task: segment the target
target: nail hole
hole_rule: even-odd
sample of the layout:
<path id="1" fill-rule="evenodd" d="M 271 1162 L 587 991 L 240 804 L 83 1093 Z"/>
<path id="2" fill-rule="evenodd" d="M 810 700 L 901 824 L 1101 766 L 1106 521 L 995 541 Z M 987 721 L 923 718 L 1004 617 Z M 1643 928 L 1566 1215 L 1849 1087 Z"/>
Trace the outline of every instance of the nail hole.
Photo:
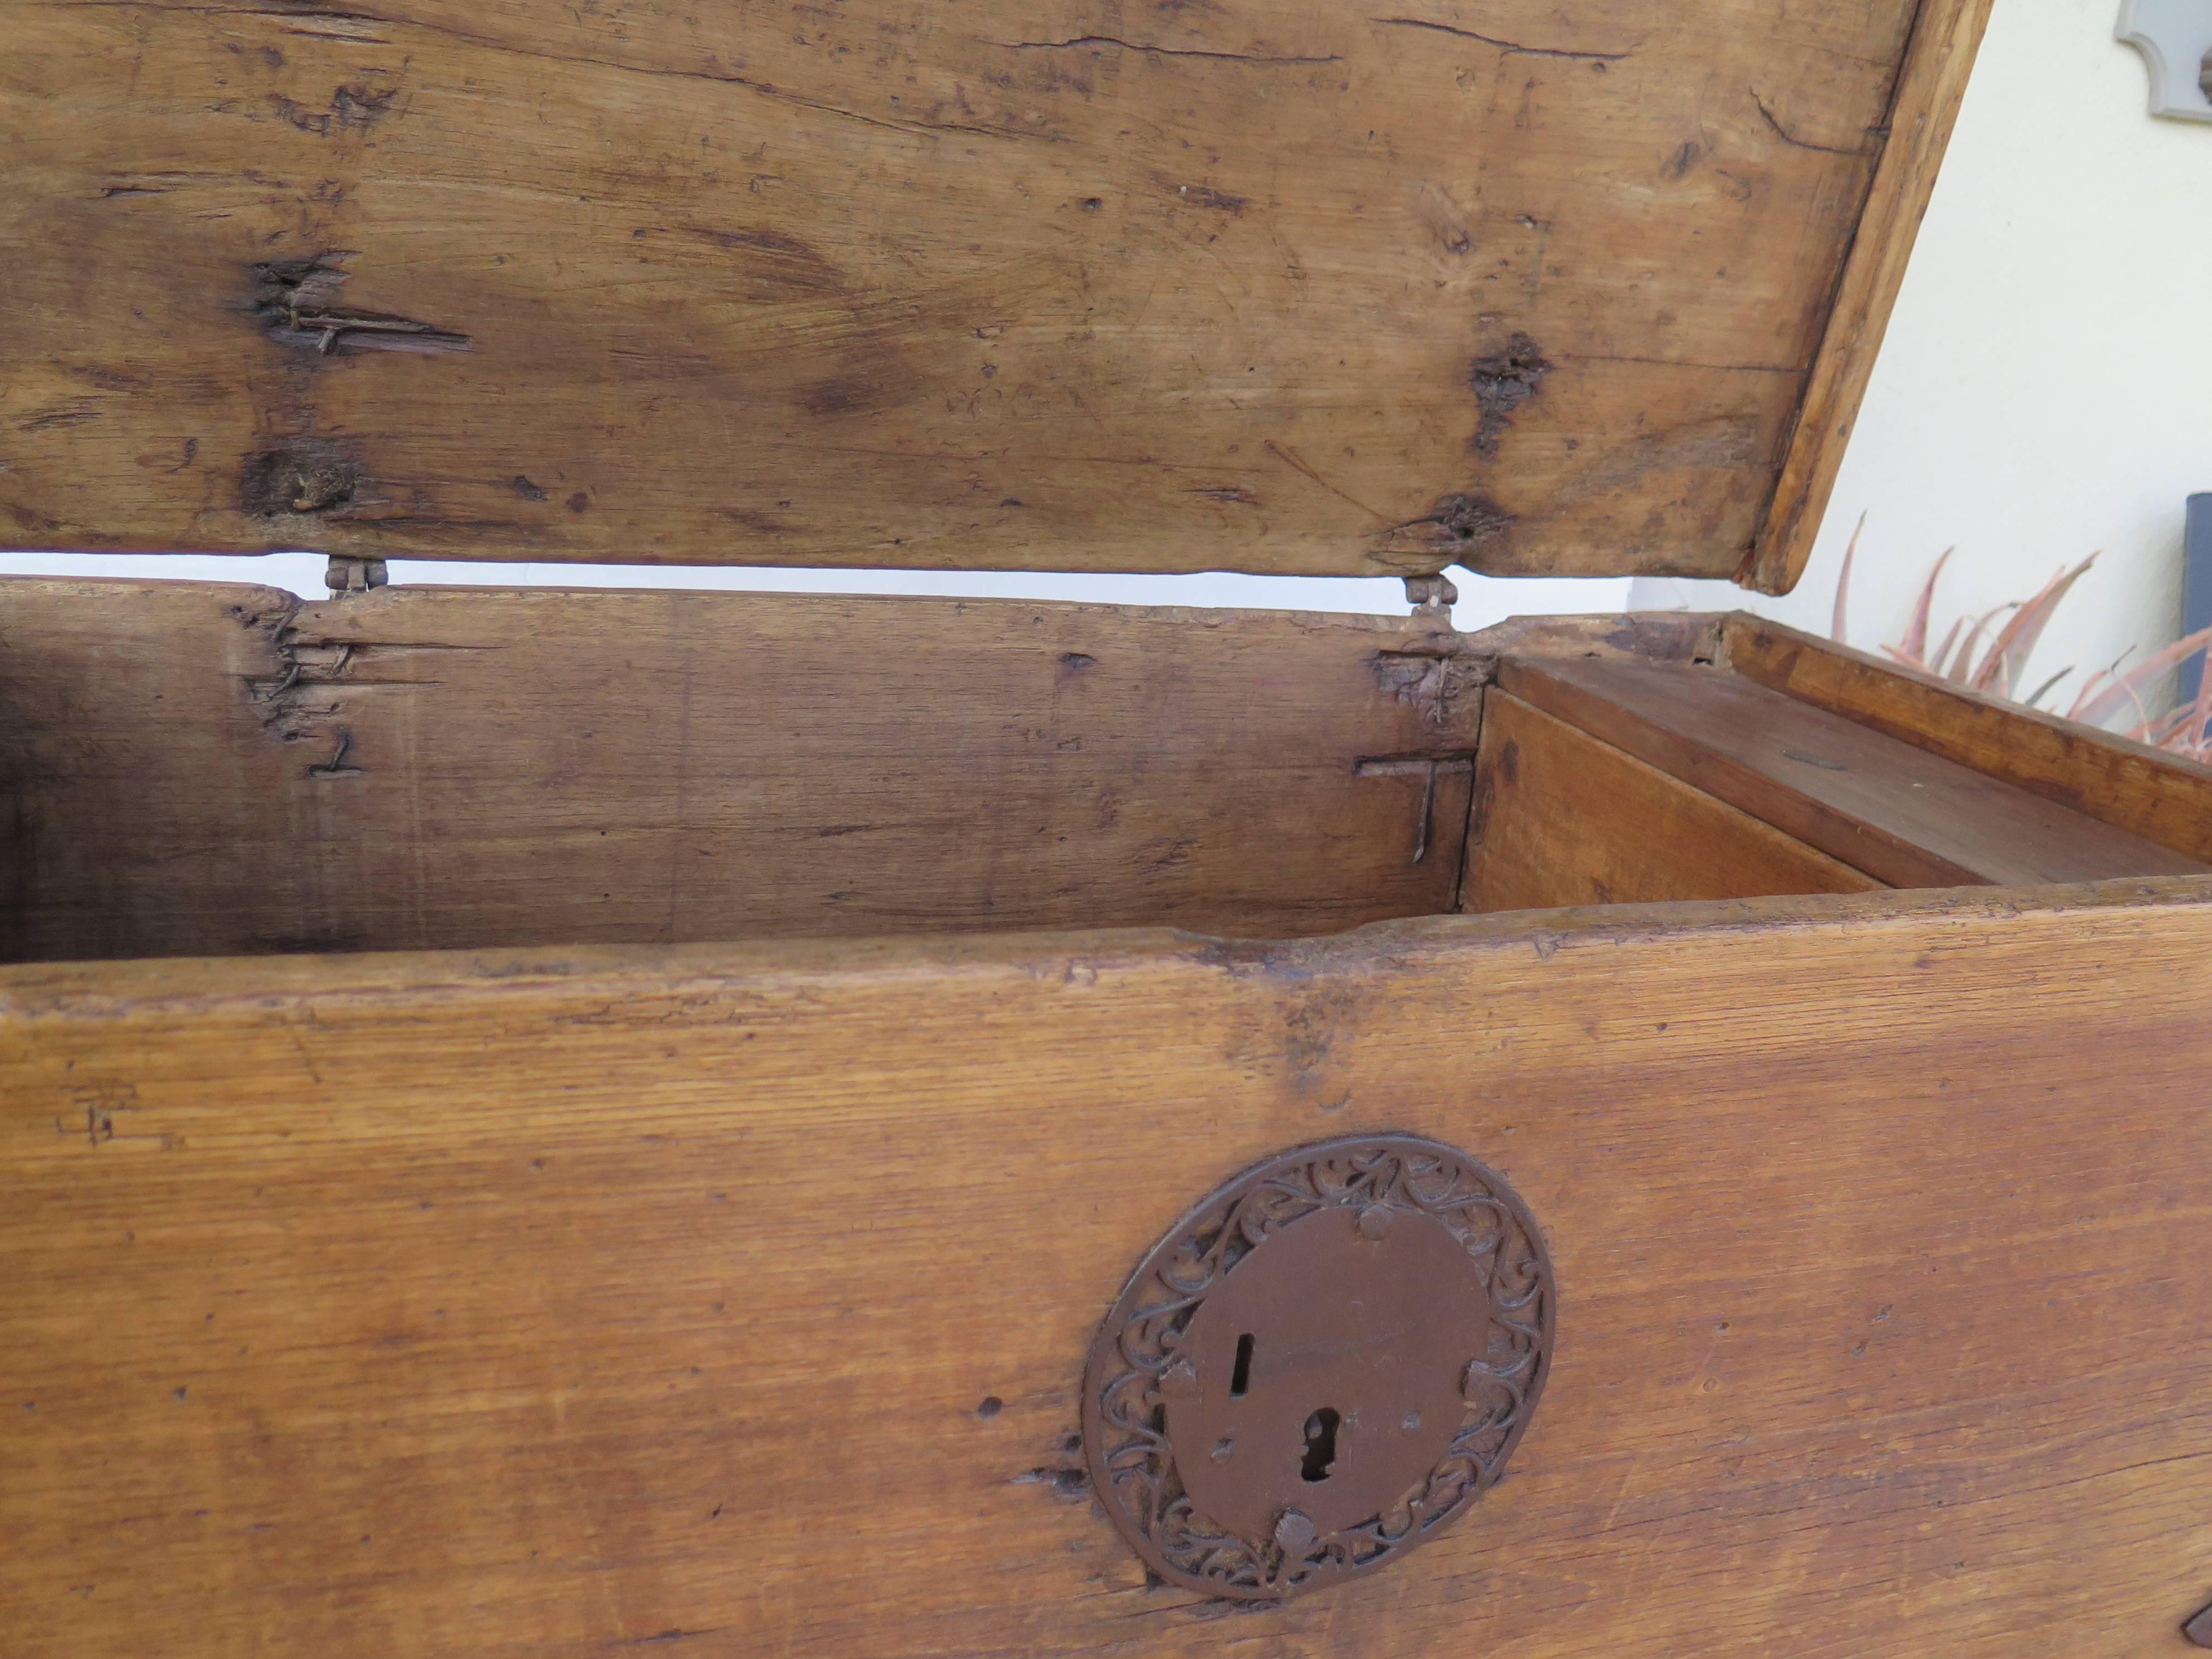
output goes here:
<path id="1" fill-rule="evenodd" d="M 1302 1479 L 1308 1483 L 1320 1483 L 1328 1479 L 1336 1455 L 1336 1437 L 1340 1416 L 1334 1408 L 1322 1407 L 1308 1419 L 1305 1426 L 1306 1446 L 1301 1469 Z"/>
<path id="2" fill-rule="evenodd" d="M 1249 1389 L 1250 1370 L 1255 1345 L 1255 1334 L 1248 1333 L 1239 1336 L 1230 1391 L 1231 1396 L 1240 1398 L 1246 1395 Z"/>

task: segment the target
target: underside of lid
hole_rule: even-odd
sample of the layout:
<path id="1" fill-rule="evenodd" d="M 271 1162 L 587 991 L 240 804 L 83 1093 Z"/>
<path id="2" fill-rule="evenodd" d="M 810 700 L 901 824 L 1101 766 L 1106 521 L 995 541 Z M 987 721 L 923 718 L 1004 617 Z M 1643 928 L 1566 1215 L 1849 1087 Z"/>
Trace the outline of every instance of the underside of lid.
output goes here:
<path id="1" fill-rule="evenodd" d="M 1127 8 L 1100 0 L 613 0 L 574 6 L 547 0 L 281 0 L 237 10 L 160 1 L 1 0 L 0 130 L 10 161 L 0 187 L 0 534 L 12 548 L 252 552 L 298 547 L 364 556 L 1403 575 L 1461 563 L 1497 573 L 1735 574 L 1786 586 L 1823 501 L 1987 0 L 1893 0 L 1397 1 L 1366 9 L 1255 0 Z"/>

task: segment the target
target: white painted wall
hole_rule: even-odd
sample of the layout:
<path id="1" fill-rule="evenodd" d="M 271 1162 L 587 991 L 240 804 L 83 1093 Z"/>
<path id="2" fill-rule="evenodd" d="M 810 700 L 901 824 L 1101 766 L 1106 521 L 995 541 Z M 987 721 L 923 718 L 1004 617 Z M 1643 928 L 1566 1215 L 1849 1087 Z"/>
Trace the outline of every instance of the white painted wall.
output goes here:
<path id="1" fill-rule="evenodd" d="M 2026 677 L 2031 686 L 2066 665 L 2104 665 L 2132 645 L 2151 649 L 2178 636 L 2184 498 L 2212 487 L 2212 126 L 2151 118 L 2142 60 L 2112 37 L 2119 0 L 1998 0 L 1807 576 L 1791 597 L 1747 597 L 1723 583 L 1638 581 L 1639 606 L 1713 608 L 1738 603 L 1825 634 L 1844 542 L 1863 511 L 1867 521 L 1853 574 L 1850 642 L 1868 649 L 1897 641 L 1924 574 L 1946 546 L 1958 546 L 1936 595 L 1936 620 L 2029 595 L 2061 567 L 2102 549 L 2102 556 L 2062 606 Z"/>
<path id="2" fill-rule="evenodd" d="M 1405 615 L 1408 608 L 1403 583 L 1396 579 L 1264 577 L 1218 572 L 1155 576 L 1018 573 L 858 570 L 392 561 L 388 574 L 394 583 L 500 586 L 534 585 L 993 597 L 1152 605 L 1212 606 Z M 289 589 L 307 598 L 323 599 L 325 561 L 320 555 L 281 554 L 257 557 L 0 553 L 0 574 L 40 574 L 251 582 Z M 1620 612 L 1628 608 L 1631 580 L 1486 579 L 1454 571 L 1462 599 L 1453 612 L 1455 626 L 1472 630 L 1514 616 Z"/>

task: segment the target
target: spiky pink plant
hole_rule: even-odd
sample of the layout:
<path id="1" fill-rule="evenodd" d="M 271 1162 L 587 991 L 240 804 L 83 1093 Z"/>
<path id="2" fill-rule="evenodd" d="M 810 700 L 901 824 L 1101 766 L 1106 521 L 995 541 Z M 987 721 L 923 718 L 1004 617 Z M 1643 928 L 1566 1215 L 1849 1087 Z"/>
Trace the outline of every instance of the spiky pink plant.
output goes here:
<path id="1" fill-rule="evenodd" d="M 1932 654 L 1926 648 L 1936 584 L 1954 548 L 1939 556 L 1923 584 L 1899 644 L 1881 647 L 1887 656 L 1911 669 L 2034 708 L 2073 668 L 2061 669 L 2023 698 L 2014 690 L 2028 659 L 2060 602 L 2096 562 L 2096 554 L 2059 573 L 2032 598 L 1955 619 Z M 2123 672 L 2118 663 L 2087 676 L 2065 718 L 2099 726 L 2126 710 L 2133 718 L 2123 734 L 2191 759 L 2212 762 L 2212 629 L 2206 629 L 2150 653 Z M 2152 716 L 2148 708 L 2164 680 L 2200 653 L 2208 653 L 2193 699 L 2162 715 Z M 1850 573 L 1865 520 L 1863 514 L 1847 545 L 1837 590 L 1831 636 L 1845 644 L 1847 599 Z"/>

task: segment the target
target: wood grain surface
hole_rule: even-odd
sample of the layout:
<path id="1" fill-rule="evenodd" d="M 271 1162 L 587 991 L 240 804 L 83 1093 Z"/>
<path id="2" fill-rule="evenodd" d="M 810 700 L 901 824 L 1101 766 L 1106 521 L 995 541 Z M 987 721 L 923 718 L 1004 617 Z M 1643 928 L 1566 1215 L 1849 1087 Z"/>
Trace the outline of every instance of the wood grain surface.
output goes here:
<path id="1" fill-rule="evenodd" d="M 2212 1117 L 2202 1107 L 2212 1051 L 2212 884 L 2192 880 L 2001 894 L 1887 894 L 1442 919 L 1304 945 L 1243 947 L 1157 934 L 10 968 L 0 981 L 0 1622 L 21 1659 L 622 1656 L 1434 1656 L 2129 1659 L 2182 1652 L 2177 1626 L 2212 1595 Z M 1534 1211 L 1557 1267 L 1559 1342 L 1543 1401 L 1503 1483 L 1452 1530 L 1388 1571 L 1284 1608 L 1229 1615 L 1146 1580 L 1081 1484 L 1075 1390 L 1090 1334 L 1138 1257 L 1194 1198 L 1261 1156 L 1327 1134 L 1389 1128 L 1433 1133 L 1500 1168 Z"/>
<path id="2" fill-rule="evenodd" d="M 1748 615 L 1741 613 L 1726 620 L 1724 655 L 1738 674 L 2198 860 L 2212 861 L 2212 769 L 2111 733 L 1965 688 Z"/>
<path id="3" fill-rule="evenodd" d="M 1512 694 L 1891 885 L 2023 884 L 2140 875 L 2206 873 L 2207 865 L 2160 844 L 1814 705 L 1717 668 L 1692 665 L 1510 655 L 1498 665 L 1498 684 Z"/>
<path id="4" fill-rule="evenodd" d="M 696 593 L 393 588 L 320 605 L 246 586 L 0 580 L 1 957 L 15 959 L 864 934 L 1060 925 L 1172 924 L 1274 937 L 1455 907 L 1485 664 L 1460 636 L 1392 619 L 967 601 Z"/>
<path id="5" fill-rule="evenodd" d="M 1594 0 L 1425 1 L 1354 10 L 1273 0 L 1133 12 L 1087 0 L 750 4 L 742 0 L 425 0 L 213 7 L 182 0 L 0 0 L 1 262 L 0 545 L 245 552 L 299 547 L 374 556 L 1305 572 L 1734 572 L 1759 526 L 1848 254 L 1910 228 L 1893 210 L 1858 234 L 1915 9 L 1912 0 Z M 1913 129 L 1911 167 L 1933 168 L 1933 128 Z M 1887 297 L 1855 284 L 1856 327 Z"/>
<path id="6" fill-rule="evenodd" d="M 1870 890 L 1885 884 L 1495 687 L 1486 693 L 1474 817 L 1468 841 L 1462 908 L 1470 911 Z"/>
<path id="7" fill-rule="evenodd" d="M 1745 586 L 1773 594 L 1790 592 L 1805 570 L 1905 271 L 1918 227 L 1932 197 L 1942 155 L 1968 84 L 1972 66 L 1995 0 L 1925 0 L 1919 11 L 1885 129 L 1887 138 L 1760 532 L 1735 578 Z"/>

